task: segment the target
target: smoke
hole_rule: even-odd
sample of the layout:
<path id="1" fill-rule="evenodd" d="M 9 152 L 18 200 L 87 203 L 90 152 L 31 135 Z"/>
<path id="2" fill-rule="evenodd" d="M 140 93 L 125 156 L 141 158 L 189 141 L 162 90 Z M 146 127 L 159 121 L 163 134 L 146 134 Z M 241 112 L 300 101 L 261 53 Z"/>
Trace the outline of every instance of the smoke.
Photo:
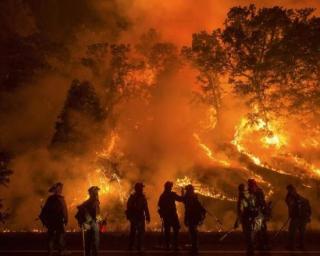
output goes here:
<path id="1" fill-rule="evenodd" d="M 192 33 L 205 30 L 210 31 L 215 28 L 222 26 L 228 12 L 231 7 L 236 6 L 242 6 L 254 4 L 258 7 L 262 7 L 283 6 L 287 8 L 319 8 L 319 1 L 315 0 L 308 1 L 290 0 L 258 0 L 254 1 L 242 0 L 232 0 L 220 1 L 200 0 L 196 2 L 189 0 L 162 1 L 154 0 L 137 0 L 130 3 L 132 3 L 126 13 L 132 21 L 133 25 L 130 33 L 124 35 L 124 39 L 136 39 L 143 32 L 152 27 L 160 31 L 164 39 L 182 45 L 187 45 L 191 43 L 191 37 Z"/>
<path id="2" fill-rule="evenodd" d="M 9 90 L 3 89 L 0 93 L 1 104 L 0 121 L 0 149 L 13 153 L 11 168 L 15 171 L 8 188 L 1 188 L 12 217 L 5 227 L 16 230 L 37 228 L 41 227 L 39 222 L 35 221 L 40 210 L 40 205 L 47 196 L 47 188 L 57 181 L 62 181 L 65 185 L 64 193 L 71 212 L 71 227 L 75 229 L 76 225 L 72 217 L 76 205 L 86 198 L 88 186 L 101 182 L 100 177 L 101 173 L 96 173 L 96 169 L 103 168 L 110 172 L 114 172 L 123 179 L 119 182 L 110 179 L 104 184 L 108 189 L 102 196 L 102 204 L 110 219 L 113 229 L 125 229 L 124 206 L 125 195 L 129 193 L 134 182 L 141 180 L 146 183 L 146 191 L 152 212 L 154 227 L 158 221 L 156 211 L 157 199 L 162 190 L 163 183 L 186 175 L 217 188 L 219 192 L 224 191 L 230 199 L 235 197 L 237 184 L 252 176 L 252 172 L 242 169 L 241 156 L 223 143 L 233 140 L 236 126 L 247 110 L 243 103 L 236 100 L 230 95 L 225 98 L 224 114 L 227 118 L 223 119 L 218 130 L 203 129 L 213 124 L 208 104 L 194 103 L 194 93 L 197 89 L 196 72 L 189 67 L 184 67 L 177 72 L 161 74 L 151 92 L 151 100 L 145 101 L 132 97 L 116 106 L 116 126 L 106 118 L 103 124 L 105 134 L 90 134 L 102 138 L 101 145 L 86 145 L 91 150 L 82 156 L 58 152 L 58 157 L 48 149 L 55 131 L 56 121 L 64 106 L 72 79 L 87 80 L 91 82 L 102 103 L 106 104 L 105 93 L 110 57 L 106 56 L 107 60 L 102 68 L 103 76 L 98 76 L 83 65 L 81 60 L 87 53 L 88 46 L 97 43 L 137 43 L 141 35 L 151 28 L 155 28 L 161 35 L 161 40 L 172 42 L 179 46 L 191 44 L 192 33 L 203 30 L 210 30 L 222 26 L 228 10 L 232 6 L 249 4 L 249 1 L 238 1 L 230 0 L 221 2 L 205 0 L 195 1 L 190 0 L 164 1 L 153 0 L 119 1 L 78 0 L 70 1 L 47 1 L 40 4 L 37 0 L 19 1 L 1 1 L 2 12 L 1 19 L 5 29 L 1 33 L 1 40 L 6 41 L 17 35 L 23 40 L 31 36 L 37 35 L 54 45 L 44 49 L 43 60 L 49 64 L 50 68 L 37 67 L 33 72 L 19 80 L 18 86 Z M 203 198 L 203 202 L 228 225 L 234 221 L 234 203 Z M 315 7 L 319 5 L 318 1 L 292 1 L 253 1 L 259 6 L 281 5 L 290 8 Z M 195 133 L 214 153 L 216 159 L 235 159 L 233 168 L 223 167 L 214 160 L 210 159 L 195 137 Z M 96 153 L 111 145 L 113 131 L 118 137 L 110 155 L 110 162 L 99 158 Z M 264 175 L 275 184 L 284 185 L 291 179 L 282 175 L 279 181 L 265 170 L 254 166 L 256 172 Z M 284 195 L 279 193 L 274 207 L 281 213 L 274 217 L 280 221 L 285 213 L 285 207 L 281 200 Z M 212 229 L 215 225 L 214 221 L 209 219 L 206 223 L 205 229 Z M 300 132 L 298 128 L 290 126 L 287 130 L 289 134 Z M 93 128 L 86 122 L 81 128 L 87 131 Z"/>

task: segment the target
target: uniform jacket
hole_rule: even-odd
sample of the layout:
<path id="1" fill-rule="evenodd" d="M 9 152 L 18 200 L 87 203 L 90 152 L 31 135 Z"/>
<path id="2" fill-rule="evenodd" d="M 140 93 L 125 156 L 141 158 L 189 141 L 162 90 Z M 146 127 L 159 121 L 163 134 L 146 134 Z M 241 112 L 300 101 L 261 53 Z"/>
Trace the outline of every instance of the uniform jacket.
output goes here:
<path id="1" fill-rule="evenodd" d="M 192 226 L 201 224 L 201 223 L 204 219 L 206 211 L 198 199 L 197 195 L 195 193 L 193 194 L 185 195 L 183 199 L 183 201 L 185 205 L 185 222 L 186 226 Z"/>
<path id="2" fill-rule="evenodd" d="M 54 194 L 50 196 L 49 196 L 44 206 L 43 207 L 39 217 L 46 227 L 50 228 L 59 227 L 62 225 L 67 224 L 68 220 L 68 213 L 64 197 L 62 195 Z"/>
<path id="3" fill-rule="evenodd" d="M 161 195 L 158 202 L 159 212 L 159 213 L 162 218 L 169 218 L 172 216 L 176 216 L 177 214 L 176 205 L 175 203 L 176 201 L 181 202 L 183 201 L 183 197 L 172 191 L 164 191 Z"/>
<path id="4" fill-rule="evenodd" d="M 143 221 L 147 220 L 148 221 L 150 220 L 150 216 L 148 206 L 147 200 L 144 194 L 134 193 L 132 194 L 131 194 L 127 202 L 127 208 L 126 212 L 127 218 L 131 221 Z"/>
<path id="5" fill-rule="evenodd" d="M 84 208 L 86 212 L 92 220 L 97 221 L 97 217 L 100 213 L 100 201 L 98 199 L 94 198 L 90 198 L 84 202 L 80 207 L 82 207 Z"/>

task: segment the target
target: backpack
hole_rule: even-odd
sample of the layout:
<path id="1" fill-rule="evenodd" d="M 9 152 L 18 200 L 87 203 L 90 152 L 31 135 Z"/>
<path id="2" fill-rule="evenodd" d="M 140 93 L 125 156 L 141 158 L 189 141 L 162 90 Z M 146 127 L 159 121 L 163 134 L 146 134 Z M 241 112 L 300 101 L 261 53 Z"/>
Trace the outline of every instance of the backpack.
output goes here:
<path id="1" fill-rule="evenodd" d="M 145 198 L 143 194 L 143 196 L 135 194 L 133 194 L 128 198 L 127 208 L 125 212 L 127 219 L 130 220 L 134 219 L 138 219 L 142 216 L 144 216 L 145 206 Z"/>
<path id="2" fill-rule="evenodd" d="M 62 210 L 61 202 L 60 201 L 58 197 L 54 195 L 51 195 L 47 200 L 45 204 L 42 208 L 39 215 L 39 218 L 43 225 L 47 228 L 58 223 L 63 221 Z"/>
<path id="3" fill-rule="evenodd" d="M 40 212 L 39 217 L 39 218 L 41 222 L 44 227 L 48 228 L 50 219 L 50 215 L 48 209 L 48 208 L 45 204 L 44 208 L 43 206 Z"/>
<path id="4" fill-rule="evenodd" d="M 203 206 L 199 203 L 198 210 L 198 217 L 199 215 L 198 220 L 198 225 L 202 225 L 206 217 L 206 213 L 207 213 Z"/>
<path id="5" fill-rule="evenodd" d="M 311 209 L 310 202 L 306 198 L 300 197 L 297 200 L 297 213 L 298 217 L 302 219 L 303 220 L 310 221 L 311 215 L 312 214 Z"/>
<path id="6" fill-rule="evenodd" d="M 189 224 L 202 225 L 206 217 L 206 211 L 197 198 L 198 197 L 195 197 L 188 200 L 188 203 L 186 203 L 186 207 L 185 222 L 188 227 Z"/>
<path id="7" fill-rule="evenodd" d="M 84 225 L 83 224 L 87 223 L 88 221 L 89 216 L 86 209 L 85 205 L 82 204 L 82 205 L 77 206 L 77 211 L 75 215 L 76 221 L 77 219 L 78 224 L 80 227 Z"/>

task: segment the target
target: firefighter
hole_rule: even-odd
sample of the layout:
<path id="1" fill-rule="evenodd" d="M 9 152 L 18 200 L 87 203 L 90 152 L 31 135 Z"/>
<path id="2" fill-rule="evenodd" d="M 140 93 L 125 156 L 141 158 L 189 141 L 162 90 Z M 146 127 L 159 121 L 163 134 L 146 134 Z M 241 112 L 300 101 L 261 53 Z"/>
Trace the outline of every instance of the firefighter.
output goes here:
<path id="1" fill-rule="evenodd" d="M 257 213 L 255 220 L 254 228 L 255 232 L 255 240 L 257 247 L 257 249 L 262 250 L 268 250 L 269 248 L 267 229 L 267 221 L 269 220 L 271 213 L 270 204 L 267 204 L 265 200 L 265 196 L 263 190 L 259 187 L 254 179 L 249 179 L 248 182 L 248 189 L 249 195 L 253 197 L 254 198 L 255 206 Z"/>
<path id="2" fill-rule="evenodd" d="M 49 189 L 49 192 L 53 194 L 48 197 L 48 198 L 40 213 L 39 218 L 47 229 L 48 239 L 48 255 L 53 255 L 53 251 L 55 246 L 55 241 L 57 244 L 59 255 L 65 255 L 69 253 L 65 249 L 65 241 L 64 237 L 65 231 L 65 227 L 68 222 L 68 213 L 64 197 L 62 196 L 63 186 L 62 182 L 58 182 Z"/>
<path id="3" fill-rule="evenodd" d="M 164 228 L 165 239 L 166 249 L 170 249 L 170 245 L 171 241 L 170 237 L 171 227 L 173 231 L 173 238 L 172 247 L 174 250 L 178 250 L 178 237 L 180 226 L 179 220 L 177 212 L 175 201 L 181 202 L 183 201 L 183 197 L 172 191 L 173 183 L 168 180 L 164 185 L 164 191 L 161 195 L 158 202 L 158 211 L 161 218 L 163 222 Z"/>
<path id="4" fill-rule="evenodd" d="M 190 184 L 185 187 L 186 192 L 185 192 L 183 200 L 185 207 L 185 221 L 184 219 L 185 224 L 188 228 L 191 240 L 191 252 L 193 253 L 197 253 L 198 251 L 198 226 L 202 224 L 205 218 L 206 212 L 206 211 L 199 201 L 197 195 L 194 190 L 194 187 Z"/>
<path id="5" fill-rule="evenodd" d="M 245 189 L 245 185 L 244 184 L 240 184 L 238 188 L 237 212 L 237 219 L 234 228 L 236 229 L 241 223 L 243 234 L 244 234 L 247 251 L 247 255 L 253 255 L 254 251 L 254 223 L 256 216 L 257 218 L 257 213 L 255 205 L 254 197 L 249 195 L 248 191 Z"/>
<path id="6" fill-rule="evenodd" d="M 98 256 L 100 237 L 99 227 L 100 215 L 99 187 L 93 186 L 88 189 L 89 199 L 82 203 L 78 208 L 78 212 L 76 216 L 82 229 L 82 232 L 84 232 L 84 247 L 86 256 Z"/>
<path id="7" fill-rule="evenodd" d="M 287 185 L 287 194 L 285 200 L 288 208 L 289 220 L 290 218 L 289 227 L 289 232 L 288 243 L 287 247 L 290 251 L 295 249 L 295 243 L 297 232 L 298 234 L 298 249 L 304 250 L 304 239 L 306 228 L 307 223 L 309 223 L 311 219 L 311 208 L 308 200 L 297 193 L 296 188 L 292 185 Z"/>
<path id="8" fill-rule="evenodd" d="M 129 250 L 132 250 L 134 245 L 136 236 L 137 236 L 137 247 L 136 247 L 139 251 L 143 250 L 143 241 L 145 230 L 145 222 L 150 223 L 150 216 L 146 197 L 143 192 L 144 184 L 139 182 L 135 184 L 134 190 L 135 190 L 133 194 L 131 194 L 127 202 L 127 206 L 126 215 L 130 223 L 129 247 Z"/>

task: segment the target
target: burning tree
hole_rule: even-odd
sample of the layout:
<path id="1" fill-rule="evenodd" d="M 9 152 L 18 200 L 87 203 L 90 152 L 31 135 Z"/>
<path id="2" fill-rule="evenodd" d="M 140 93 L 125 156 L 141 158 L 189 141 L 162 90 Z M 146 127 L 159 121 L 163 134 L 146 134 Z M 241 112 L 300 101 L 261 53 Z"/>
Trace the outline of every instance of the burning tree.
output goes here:
<path id="1" fill-rule="evenodd" d="M 302 9 L 298 10 L 286 9 L 280 7 L 264 8 L 258 9 L 253 5 L 246 7 L 234 7 L 229 11 L 224 30 L 222 32 L 222 38 L 227 56 L 227 65 L 229 73 L 229 81 L 234 87 L 235 91 L 241 95 L 247 96 L 247 103 L 252 109 L 259 110 L 251 112 L 251 120 L 255 121 L 259 118 L 263 118 L 267 129 L 269 119 L 271 114 L 279 114 L 296 109 L 301 108 L 301 101 L 307 97 L 301 97 L 306 91 L 306 87 L 310 88 L 310 79 L 315 80 L 315 71 L 320 62 L 315 60 L 317 55 L 316 46 L 315 27 L 319 26 L 319 22 L 317 18 L 310 18 L 313 11 L 312 9 Z M 310 38 L 309 42 L 305 43 L 307 38 Z"/>
<path id="2" fill-rule="evenodd" d="M 166 42 L 162 41 L 161 36 L 155 29 L 151 29 L 141 36 L 140 40 L 136 46 L 136 48 L 140 54 L 145 64 L 149 66 L 153 69 L 156 74 L 157 78 L 160 78 L 160 76 L 166 74 L 175 73 L 179 68 L 181 63 L 179 57 L 178 53 L 178 49 L 176 45 L 170 42 Z"/>
<path id="3" fill-rule="evenodd" d="M 192 47 L 183 47 L 182 50 L 183 55 L 196 67 L 199 72 L 197 78 L 201 85 L 201 88 L 203 92 L 203 95 L 199 95 L 202 100 L 203 101 L 213 106 L 216 112 L 216 117 L 219 122 L 220 116 L 222 94 L 223 90 L 220 83 L 221 77 L 225 70 L 226 60 L 226 54 L 220 39 L 219 36 L 220 30 L 215 30 L 210 34 L 205 31 L 193 34 L 192 43 Z"/>
<path id="4" fill-rule="evenodd" d="M 56 124 L 56 129 L 51 142 L 51 147 L 53 148 L 76 153 L 82 153 L 87 151 L 91 144 L 97 145 L 101 131 L 105 113 L 100 104 L 99 99 L 92 86 L 89 82 L 79 82 L 78 80 L 74 80 L 68 92 L 68 95 L 65 104 Z M 92 136 L 92 132 L 97 135 L 94 137 Z"/>
<path id="5" fill-rule="evenodd" d="M 287 30 L 282 43 L 281 54 L 281 64 L 279 68 L 280 76 L 283 81 L 275 95 L 276 100 L 281 99 L 282 107 L 298 118 L 301 123 L 310 127 L 319 122 L 319 84 L 320 64 L 319 60 L 320 54 L 320 38 L 318 32 L 320 28 L 320 18 L 313 15 L 314 9 L 297 10 L 295 15 L 291 19 L 291 24 Z"/>

